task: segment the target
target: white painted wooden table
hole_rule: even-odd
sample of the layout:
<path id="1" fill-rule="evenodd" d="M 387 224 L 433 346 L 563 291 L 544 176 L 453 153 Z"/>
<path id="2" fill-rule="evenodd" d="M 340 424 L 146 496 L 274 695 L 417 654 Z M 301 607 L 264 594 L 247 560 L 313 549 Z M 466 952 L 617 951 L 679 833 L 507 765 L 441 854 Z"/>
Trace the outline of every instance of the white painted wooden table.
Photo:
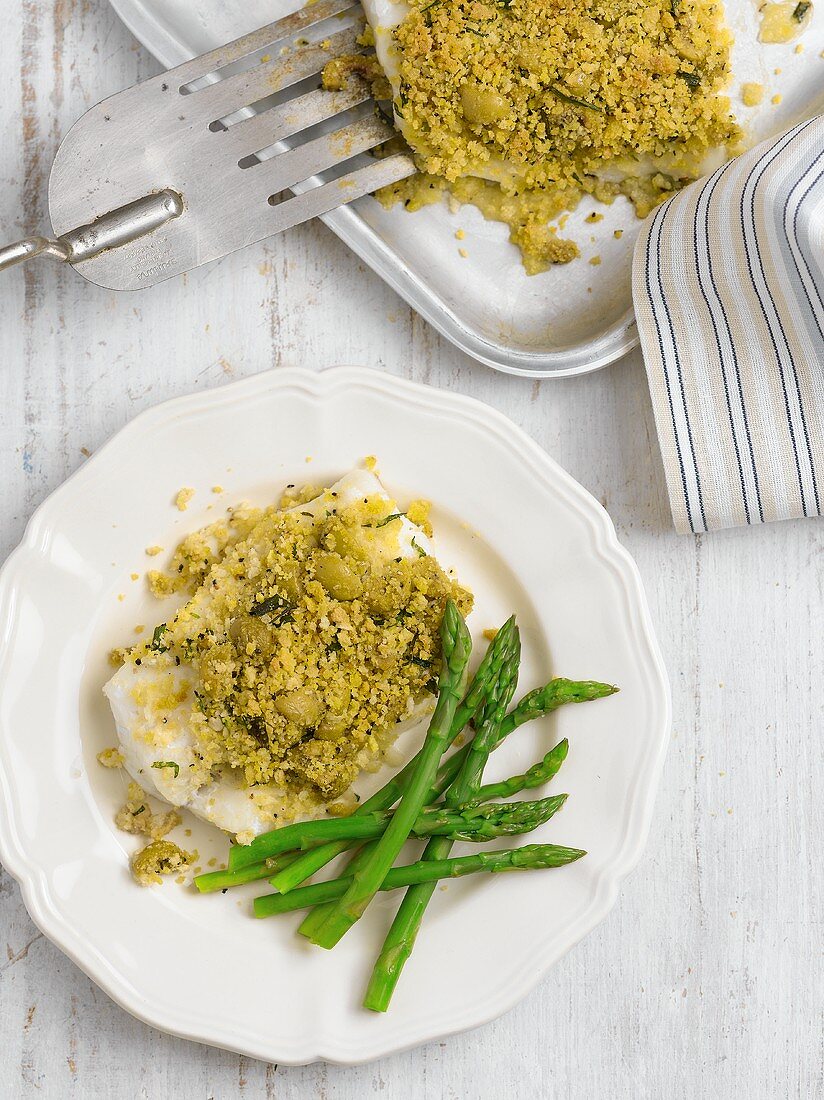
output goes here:
<path id="1" fill-rule="evenodd" d="M 271 367 L 356 362 L 477 396 L 514 418 L 603 502 L 642 569 L 672 680 L 676 720 L 648 851 L 609 919 L 560 963 L 541 986 L 508 1016 L 475 1032 L 361 1068 L 270 1066 L 165 1036 L 129 1018 L 32 927 L 14 881 L 0 869 L 0 1097 L 271 1097 L 288 1100 L 379 1095 L 417 1100 L 495 1098 L 819 1097 L 824 1095 L 822 942 L 824 809 L 824 523 L 810 521 L 683 539 L 672 532 L 642 364 L 637 354 L 596 375 L 566 382 L 530 382 L 495 374 L 452 349 L 318 223 L 156 289 L 123 297 L 88 286 L 70 272 L 47 267 L 7 274 L 0 283 L 0 556 L 13 548 L 33 508 L 114 431 L 146 405 Z M 0 52 L 0 228 L 8 240 L 45 226 L 47 171 L 60 136 L 88 105 L 157 69 L 101 0 L 6 0 Z"/>

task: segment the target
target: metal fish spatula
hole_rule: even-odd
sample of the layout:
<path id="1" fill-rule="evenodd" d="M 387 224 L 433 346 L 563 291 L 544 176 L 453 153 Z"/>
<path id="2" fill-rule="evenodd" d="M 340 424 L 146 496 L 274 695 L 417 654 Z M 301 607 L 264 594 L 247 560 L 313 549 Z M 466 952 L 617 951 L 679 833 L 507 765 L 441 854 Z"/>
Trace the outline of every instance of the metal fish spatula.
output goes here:
<path id="1" fill-rule="evenodd" d="M 341 92 L 320 89 L 318 75 L 331 58 L 360 51 L 357 40 L 364 26 L 363 12 L 354 0 L 321 0 L 278 21 L 101 102 L 85 114 L 68 133 L 58 151 L 49 180 L 49 206 L 55 237 L 31 237 L 0 250 L 0 269 L 43 255 L 67 262 L 93 283 L 117 290 L 141 289 L 206 263 L 338 207 L 415 172 L 413 161 L 403 152 L 378 159 L 364 155 L 397 134 L 390 122 L 379 116 L 367 84 L 356 78 Z"/>

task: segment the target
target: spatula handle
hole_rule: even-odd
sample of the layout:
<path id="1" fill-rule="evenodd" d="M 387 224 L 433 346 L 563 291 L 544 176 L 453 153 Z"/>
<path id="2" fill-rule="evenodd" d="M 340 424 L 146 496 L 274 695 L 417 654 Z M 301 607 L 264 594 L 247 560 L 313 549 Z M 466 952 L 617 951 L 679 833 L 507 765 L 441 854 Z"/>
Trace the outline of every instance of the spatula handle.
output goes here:
<path id="1" fill-rule="evenodd" d="M 184 212 L 184 204 L 180 194 L 170 189 L 164 189 L 127 204 L 98 218 L 93 222 L 54 239 L 38 236 L 30 237 L 0 249 L 0 271 L 39 256 L 46 256 L 74 264 L 97 255 L 104 251 L 135 241 L 161 227 Z"/>
<path id="2" fill-rule="evenodd" d="M 44 255 L 66 262 L 69 258 L 69 248 L 63 241 L 36 236 L 27 238 L 5 247 L 0 247 L 0 271 L 39 256 Z"/>

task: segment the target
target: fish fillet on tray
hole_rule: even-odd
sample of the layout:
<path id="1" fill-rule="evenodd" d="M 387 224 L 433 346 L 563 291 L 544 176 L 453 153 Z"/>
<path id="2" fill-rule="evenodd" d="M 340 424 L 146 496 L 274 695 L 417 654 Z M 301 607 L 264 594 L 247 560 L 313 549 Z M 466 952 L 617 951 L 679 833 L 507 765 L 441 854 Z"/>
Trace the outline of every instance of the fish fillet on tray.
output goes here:
<path id="1" fill-rule="evenodd" d="M 575 262 L 554 266 L 538 275 L 527 275 L 507 224 L 486 220 L 477 207 L 439 202 L 410 213 L 397 206 L 387 209 L 370 197 L 325 215 L 323 220 L 425 318 L 466 352 L 489 365 L 516 374 L 557 377 L 593 370 L 619 357 L 637 342 L 631 303 L 630 258 L 640 224 L 627 198 L 620 196 L 607 207 L 587 195 L 559 229 L 559 236 L 575 241 L 582 255 Z M 759 42 L 761 14 L 748 0 L 728 0 L 722 18 L 732 34 L 730 79 L 724 91 L 747 145 L 755 143 L 815 113 L 821 106 L 820 54 L 824 46 L 824 8 L 812 5 L 793 39 L 780 44 Z M 163 63 L 171 66 L 301 7 L 289 0 L 203 0 L 183 6 L 172 0 L 112 0 L 113 6 L 136 35 Z M 394 74 L 386 33 L 411 6 L 386 0 L 367 0 L 366 9 L 376 33 L 376 46 L 391 78 Z M 681 65 L 684 96 L 692 90 L 694 64 Z M 587 101 L 586 93 L 576 93 L 568 81 L 558 87 L 562 94 Z M 568 109 L 586 122 L 587 112 L 567 103 Z M 677 6 L 687 19 L 693 9 L 686 1 Z M 667 4 L 652 5 L 665 20 Z M 443 5 L 436 2 L 426 15 L 436 14 Z M 683 42 L 685 57 L 692 51 L 692 42 Z M 761 89 L 754 103 L 750 86 Z"/>

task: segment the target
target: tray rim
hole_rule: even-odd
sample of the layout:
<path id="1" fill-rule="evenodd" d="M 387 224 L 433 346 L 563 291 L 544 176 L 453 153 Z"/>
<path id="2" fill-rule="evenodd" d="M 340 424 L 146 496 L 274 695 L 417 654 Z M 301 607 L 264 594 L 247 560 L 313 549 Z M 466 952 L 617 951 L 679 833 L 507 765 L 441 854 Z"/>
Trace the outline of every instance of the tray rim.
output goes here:
<path id="1" fill-rule="evenodd" d="M 566 346 L 555 351 L 529 352 L 486 339 L 463 323 L 453 310 L 428 288 L 424 280 L 410 272 L 376 231 L 351 208 L 344 206 L 319 218 L 405 301 L 442 335 L 467 355 L 499 372 L 527 378 L 564 378 L 594 372 L 620 359 L 638 346 L 639 338 L 632 306 L 596 339 Z M 145 0 L 109 0 L 110 4 L 126 27 L 161 64 L 170 69 L 194 56 L 184 42 L 152 11 Z"/>

